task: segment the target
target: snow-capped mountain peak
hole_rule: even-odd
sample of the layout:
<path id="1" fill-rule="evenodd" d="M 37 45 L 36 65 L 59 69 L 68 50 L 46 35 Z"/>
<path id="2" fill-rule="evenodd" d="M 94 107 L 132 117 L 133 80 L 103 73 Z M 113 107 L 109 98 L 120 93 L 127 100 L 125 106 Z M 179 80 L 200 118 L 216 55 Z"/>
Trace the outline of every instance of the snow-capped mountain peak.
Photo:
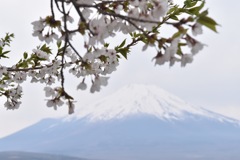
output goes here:
<path id="1" fill-rule="evenodd" d="M 213 118 L 217 119 L 221 121 L 229 121 L 229 119 L 201 108 L 195 107 L 189 104 L 177 97 L 155 86 L 147 85 L 132 84 L 127 86 L 126 86 L 114 93 L 90 105 L 80 107 L 80 111 L 77 116 L 77 118 L 87 118 L 93 121 L 114 119 L 118 119 L 133 115 L 142 114 L 155 116 L 156 117 L 165 120 L 184 119 L 185 115 L 189 115 L 204 116 L 209 118 Z"/>
<path id="2" fill-rule="evenodd" d="M 240 142 L 240 132 L 239 121 L 231 119 L 204 109 L 195 107 L 172 95 L 154 86 L 136 85 L 129 85 L 91 105 L 79 108 L 79 113 L 76 117 L 72 116 L 67 118 L 53 119 L 45 119 L 25 129 L 7 137 L 0 139 L 0 151 L 5 151 L 9 150 L 14 151 L 45 152 L 60 154 L 67 154 L 73 156 L 85 157 L 89 159 L 120 160 L 130 160 L 134 159 L 143 160 L 157 160 L 162 159 L 183 160 L 202 159 L 206 160 L 219 159 L 224 159 L 239 160 Z"/>

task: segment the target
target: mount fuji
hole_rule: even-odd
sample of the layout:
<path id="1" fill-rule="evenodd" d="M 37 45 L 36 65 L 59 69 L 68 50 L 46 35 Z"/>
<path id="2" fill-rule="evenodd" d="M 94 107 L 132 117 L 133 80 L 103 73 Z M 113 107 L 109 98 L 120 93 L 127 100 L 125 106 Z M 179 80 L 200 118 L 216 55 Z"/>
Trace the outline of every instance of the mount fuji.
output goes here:
<path id="1" fill-rule="evenodd" d="M 179 98 L 155 86 L 141 85 L 133 85 L 129 85 L 106 97 L 89 105 L 80 107 L 78 112 L 74 116 L 55 119 L 45 119 L 20 131 L 1 139 L 0 140 L 0 151 L 13 151 L 38 152 L 56 154 L 61 154 L 100 160 L 200 160 L 240 160 L 240 122 L 236 120 L 187 103 Z"/>

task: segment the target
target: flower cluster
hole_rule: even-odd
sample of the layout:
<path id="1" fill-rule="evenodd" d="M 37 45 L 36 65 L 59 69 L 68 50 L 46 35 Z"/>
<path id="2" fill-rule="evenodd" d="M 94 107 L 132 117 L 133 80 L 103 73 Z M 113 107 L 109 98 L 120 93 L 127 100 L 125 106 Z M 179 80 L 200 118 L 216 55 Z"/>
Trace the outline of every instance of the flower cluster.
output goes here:
<path id="1" fill-rule="evenodd" d="M 38 57 L 42 59 L 49 60 L 49 55 L 45 52 L 39 49 L 33 49 L 33 51 L 36 55 Z"/>
<path id="2" fill-rule="evenodd" d="M 57 109 L 57 108 L 64 105 L 64 100 L 66 103 L 69 107 L 69 114 L 72 114 L 74 111 L 75 106 L 72 100 L 73 98 L 66 93 L 63 88 L 59 87 L 52 88 L 50 87 L 45 87 L 44 89 L 46 97 L 49 97 L 52 98 L 47 101 L 47 107 L 53 107 L 56 111 Z"/>
<path id="3" fill-rule="evenodd" d="M 169 62 L 169 65 L 172 66 L 177 62 L 180 62 L 182 67 L 185 67 L 187 63 L 192 63 L 193 59 L 193 55 L 194 57 L 199 51 L 203 49 L 204 46 L 205 45 L 200 42 L 188 35 L 187 35 L 183 38 L 188 47 L 191 49 L 191 53 L 182 53 L 180 49 L 179 48 L 180 41 L 182 38 L 182 34 L 181 36 L 174 38 L 171 42 L 169 46 L 166 46 L 164 54 L 160 51 L 154 59 L 155 59 L 155 65 L 162 65 L 166 62 Z"/>
<path id="4" fill-rule="evenodd" d="M 105 75 L 110 74 L 114 71 L 115 71 L 117 66 L 118 66 L 118 59 L 116 51 L 111 49 L 104 48 L 102 49 L 98 49 L 92 52 L 87 52 L 83 57 L 83 63 L 80 65 L 76 65 L 73 67 L 68 71 L 77 77 L 83 77 L 83 81 L 79 84 L 77 88 L 80 89 L 85 90 L 87 87 L 85 83 L 84 84 L 85 77 L 90 76 L 95 76 L 95 79 L 92 80 L 92 86 L 90 90 L 93 94 L 96 91 L 100 91 L 100 86 L 106 86 L 107 84 L 108 77 L 104 77 Z"/>
<path id="5" fill-rule="evenodd" d="M 2 78 L 3 74 L 6 74 L 7 72 L 7 67 L 3 66 L 0 65 L 0 78 Z"/>
<path id="6" fill-rule="evenodd" d="M 143 42 L 143 51 L 150 47 L 155 48 L 157 55 L 153 58 L 155 61 L 155 65 L 162 65 L 169 61 L 170 67 L 178 63 L 183 67 L 192 62 L 194 56 L 205 46 L 194 37 L 203 33 L 203 26 L 207 27 L 216 32 L 217 23 L 212 18 L 208 17 L 208 11 L 204 9 L 205 0 L 194 1 L 190 0 L 185 0 L 183 6 L 175 5 L 172 0 L 114 0 L 110 1 L 104 0 L 51 0 L 50 4 L 51 14 L 32 23 L 33 27 L 33 36 L 38 38 L 43 44 L 35 48 L 29 53 L 25 52 L 22 59 L 10 67 L 0 65 L 0 96 L 6 96 L 5 108 L 10 109 L 17 109 L 21 103 L 22 89 L 21 85 L 29 77 L 32 83 L 43 83 L 47 86 L 44 89 L 47 98 L 47 106 L 56 109 L 64 104 L 68 105 L 70 114 L 74 112 L 74 98 L 69 95 L 65 89 L 66 73 L 66 69 L 72 75 L 80 79 L 76 88 L 80 90 L 85 90 L 88 88 L 86 80 L 90 80 L 91 85 L 89 89 L 91 93 L 99 92 L 103 86 L 108 85 L 109 75 L 116 70 L 119 63 L 119 58 L 127 58 L 131 48 L 140 42 Z M 6 34 L 5 38 L 0 39 L 0 58 L 8 58 L 9 51 L 4 49 L 10 46 L 11 39 L 15 36 L 12 34 Z M 111 43 L 118 34 L 125 36 L 123 41 L 116 46 Z M 173 28 L 174 33 L 166 33 L 162 31 L 162 27 L 169 28 Z M 72 42 L 80 37 L 82 41 L 77 44 Z"/>
<path id="7" fill-rule="evenodd" d="M 61 27 L 60 29 L 61 24 L 60 21 L 56 21 L 54 18 L 54 17 L 49 16 L 45 18 L 46 19 L 40 18 L 40 20 L 32 22 L 33 27 L 34 31 L 32 35 L 35 37 L 38 37 L 40 41 L 44 41 L 49 44 L 51 42 L 53 42 L 53 40 L 57 40 L 59 39 L 59 35 L 55 33 L 55 31 L 56 29 L 60 31 L 61 31 Z"/>
<path id="8" fill-rule="evenodd" d="M 14 109 L 18 109 L 21 103 L 21 101 L 19 101 L 21 97 L 22 93 L 22 87 L 20 86 L 15 87 L 17 88 L 12 88 L 6 91 L 5 94 L 7 96 L 7 100 L 4 105 L 7 109 L 11 109 L 12 110 Z"/>

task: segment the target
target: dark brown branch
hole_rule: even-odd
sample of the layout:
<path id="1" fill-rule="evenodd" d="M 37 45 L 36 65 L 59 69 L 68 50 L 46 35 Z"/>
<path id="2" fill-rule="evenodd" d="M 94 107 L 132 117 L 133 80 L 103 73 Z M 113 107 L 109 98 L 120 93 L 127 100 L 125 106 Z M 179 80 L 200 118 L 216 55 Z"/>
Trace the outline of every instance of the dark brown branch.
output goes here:
<path id="1" fill-rule="evenodd" d="M 55 16 L 53 4 L 53 0 L 51 0 L 51 5 L 50 3 L 51 7 L 51 11 L 53 19 L 55 19 Z"/>
<path id="2" fill-rule="evenodd" d="M 83 15 L 82 14 L 82 13 L 79 8 L 77 2 L 74 0 L 70 0 L 75 8 L 78 14 L 79 15 L 82 22 L 86 22 L 86 21 Z"/>
<path id="3" fill-rule="evenodd" d="M 134 18 L 136 17 L 125 16 L 120 14 L 112 13 L 113 12 L 109 13 L 111 12 L 106 12 L 98 8 L 97 8 L 100 13 L 104 15 L 107 15 L 120 18 L 127 21 L 131 20 L 144 23 L 148 23 L 159 24 L 160 22 L 159 21 L 155 21 L 144 19 Z"/>
<path id="4" fill-rule="evenodd" d="M 65 53 L 67 48 L 67 46 L 69 39 L 69 35 L 67 34 L 70 34 L 66 31 L 68 31 L 67 22 L 67 14 L 65 10 L 65 6 L 64 2 L 62 2 L 62 6 L 64 22 L 65 36 L 65 42 L 62 54 L 61 64 L 63 64 L 64 64 Z M 64 87 L 65 78 L 64 75 L 64 66 L 62 65 L 61 68 L 60 72 L 61 78 L 61 84 L 63 91 L 65 90 Z"/>

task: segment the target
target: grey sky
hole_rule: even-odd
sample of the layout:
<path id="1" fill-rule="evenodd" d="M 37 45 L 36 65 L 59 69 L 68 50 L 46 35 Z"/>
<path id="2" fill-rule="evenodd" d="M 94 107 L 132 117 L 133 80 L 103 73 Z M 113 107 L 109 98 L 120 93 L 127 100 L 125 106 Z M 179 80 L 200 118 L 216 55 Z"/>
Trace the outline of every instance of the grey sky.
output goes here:
<path id="1" fill-rule="evenodd" d="M 112 74 L 108 86 L 103 88 L 101 93 L 92 95 L 87 92 L 79 92 L 75 91 L 75 86 L 69 85 L 69 87 L 78 102 L 77 105 L 83 105 L 91 101 L 93 101 L 113 92 L 117 89 L 127 84 L 132 83 L 154 84 L 178 96 L 192 104 L 202 106 L 227 115 L 240 119 L 240 56 L 239 52 L 240 48 L 240 34 L 239 29 L 240 23 L 237 19 L 236 15 L 240 15 L 240 2 L 236 0 L 229 1 L 219 0 L 207 0 L 207 5 L 210 12 L 210 16 L 214 17 L 222 27 L 218 27 L 219 35 L 205 29 L 203 35 L 199 37 L 203 43 L 209 45 L 196 56 L 193 63 L 188 65 L 184 68 L 181 68 L 177 65 L 171 68 L 167 66 L 155 66 L 151 59 L 155 54 L 153 50 L 149 50 L 144 53 L 141 52 L 141 48 L 135 48 L 127 60 L 122 60 L 117 71 Z M 6 1 L 0 0 L 1 5 L 0 10 L 0 20 L 1 24 L 0 29 L 0 35 L 2 36 L 4 32 L 14 32 L 16 35 L 12 49 L 15 54 L 19 54 L 25 51 L 29 51 L 35 46 L 39 44 L 36 38 L 31 37 L 32 26 L 29 24 L 41 16 L 45 16 L 49 10 L 49 0 L 34 1 L 30 0 L 20 1 Z M 24 86 L 23 104 L 19 110 L 13 111 L 6 111 L 2 106 L 0 109 L 0 137 L 33 123 L 45 117 L 50 117 L 63 116 L 67 114 L 67 110 L 63 108 L 56 112 L 46 107 L 44 99 L 44 93 L 41 85 L 25 83 Z M 78 84 L 80 80 L 75 79 L 71 82 Z"/>

